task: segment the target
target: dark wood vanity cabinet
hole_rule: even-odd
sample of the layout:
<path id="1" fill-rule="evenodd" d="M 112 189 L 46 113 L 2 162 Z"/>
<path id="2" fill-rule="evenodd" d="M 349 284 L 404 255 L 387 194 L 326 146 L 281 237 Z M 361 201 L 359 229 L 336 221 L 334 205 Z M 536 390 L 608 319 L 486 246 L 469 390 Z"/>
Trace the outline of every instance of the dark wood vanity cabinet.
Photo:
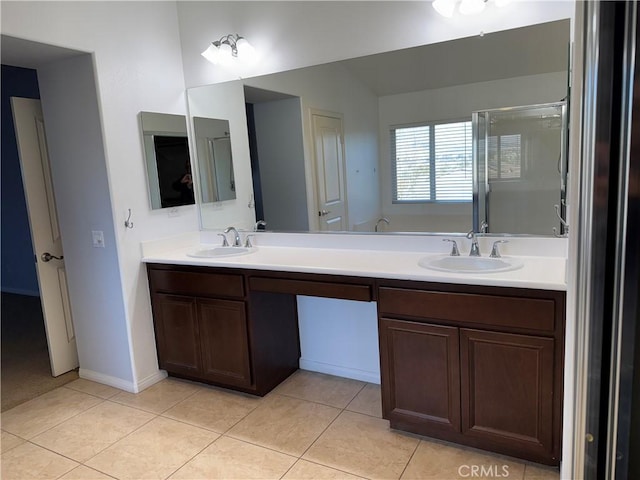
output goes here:
<path id="1" fill-rule="evenodd" d="M 248 294 L 246 277 L 241 272 L 223 273 L 210 268 L 161 265 L 149 265 L 148 269 L 159 366 L 172 375 L 205 382 L 263 396 L 298 368 L 299 350 L 295 297 L 276 294 Z"/>
<path id="2" fill-rule="evenodd" d="M 297 369 L 300 356 L 296 294 L 361 301 L 377 301 L 380 351 L 383 415 L 394 428 L 551 465 L 559 465 L 561 450 L 562 399 L 565 292 L 365 278 L 317 274 L 187 266 L 149 264 L 148 269 L 159 364 L 171 374 L 263 396 Z"/>
<path id="3" fill-rule="evenodd" d="M 561 440 L 564 318 L 564 293 L 510 288 L 438 285 L 393 282 L 381 284 L 378 295 L 383 414 L 393 428 L 439 438 L 551 465 L 559 465 Z"/>

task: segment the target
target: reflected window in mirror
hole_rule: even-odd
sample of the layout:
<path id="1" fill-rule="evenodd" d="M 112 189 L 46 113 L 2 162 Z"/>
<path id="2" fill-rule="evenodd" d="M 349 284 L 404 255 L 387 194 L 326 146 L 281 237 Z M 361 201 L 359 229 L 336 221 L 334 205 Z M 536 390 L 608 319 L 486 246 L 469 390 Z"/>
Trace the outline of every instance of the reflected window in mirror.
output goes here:
<path id="1" fill-rule="evenodd" d="M 185 116 L 148 112 L 141 112 L 140 116 L 147 173 L 149 194 L 152 209 L 171 208 L 179 206 L 195 204 L 195 200 Z"/>
<path id="2" fill-rule="evenodd" d="M 392 128 L 391 135 L 393 175 L 393 203 L 452 202 L 471 202 L 473 186 L 472 143 L 471 120 L 441 123 L 427 123 L 416 126 Z"/>

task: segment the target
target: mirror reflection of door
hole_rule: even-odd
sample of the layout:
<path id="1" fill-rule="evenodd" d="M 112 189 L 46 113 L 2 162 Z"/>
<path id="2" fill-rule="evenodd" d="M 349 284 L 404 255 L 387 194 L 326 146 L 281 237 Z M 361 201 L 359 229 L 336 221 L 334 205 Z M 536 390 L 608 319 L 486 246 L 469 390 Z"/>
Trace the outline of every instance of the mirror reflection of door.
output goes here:
<path id="1" fill-rule="evenodd" d="M 341 116 L 337 114 L 323 114 L 315 112 L 311 114 L 312 120 L 314 151 L 314 157 L 316 172 L 317 203 L 319 220 L 319 227 L 321 231 L 344 231 L 348 225 L 346 217 L 346 190 L 344 172 L 344 139 L 342 120 Z"/>
<path id="2" fill-rule="evenodd" d="M 194 129 L 200 191 L 200 200 L 204 203 L 218 202 L 236 199 L 236 192 L 231 145 L 230 127 L 228 120 L 198 117 L 193 117 Z"/>

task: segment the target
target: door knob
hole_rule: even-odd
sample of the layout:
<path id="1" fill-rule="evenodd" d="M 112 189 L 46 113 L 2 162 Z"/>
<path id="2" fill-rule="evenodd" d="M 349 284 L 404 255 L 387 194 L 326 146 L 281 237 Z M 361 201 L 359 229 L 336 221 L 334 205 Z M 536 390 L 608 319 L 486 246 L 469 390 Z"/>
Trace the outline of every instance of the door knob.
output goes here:
<path id="1" fill-rule="evenodd" d="M 321 210 L 323 211 L 319 211 L 318 214 L 320 216 L 325 216 L 329 214 L 330 213 L 331 213 L 330 211 L 326 210 Z"/>
<path id="2" fill-rule="evenodd" d="M 41 258 L 44 263 L 51 261 L 53 259 L 59 260 L 63 260 L 64 256 L 62 255 L 58 257 L 58 256 L 53 255 L 48 252 L 46 252 L 41 255 Z"/>

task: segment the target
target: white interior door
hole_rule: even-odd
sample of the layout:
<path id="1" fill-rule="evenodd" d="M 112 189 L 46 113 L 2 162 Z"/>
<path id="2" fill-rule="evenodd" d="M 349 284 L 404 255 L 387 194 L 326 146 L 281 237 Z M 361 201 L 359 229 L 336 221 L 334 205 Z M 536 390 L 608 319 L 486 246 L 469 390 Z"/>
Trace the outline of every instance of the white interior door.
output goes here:
<path id="1" fill-rule="evenodd" d="M 41 106 L 39 100 L 12 97 L 11 100 L 23 180 L 33 244 L 36 260 L 37 271 L 52 372 L 53 376 L 58 376 L 79 366 L 64 263 L 61 238 L 58 221 Z"/>
<path id="2" fill-rule="evenodd" d="M 339 231 L 346 230 L 348 225 L 346 202 L 346 191 L 344 167 L 344 154 L 342 118 L 338 115 L 334 116 L 312 113 L 312 121 L 316 175 L 316 184 L 318 203 L 319 229 L 326 231 Z"/>

